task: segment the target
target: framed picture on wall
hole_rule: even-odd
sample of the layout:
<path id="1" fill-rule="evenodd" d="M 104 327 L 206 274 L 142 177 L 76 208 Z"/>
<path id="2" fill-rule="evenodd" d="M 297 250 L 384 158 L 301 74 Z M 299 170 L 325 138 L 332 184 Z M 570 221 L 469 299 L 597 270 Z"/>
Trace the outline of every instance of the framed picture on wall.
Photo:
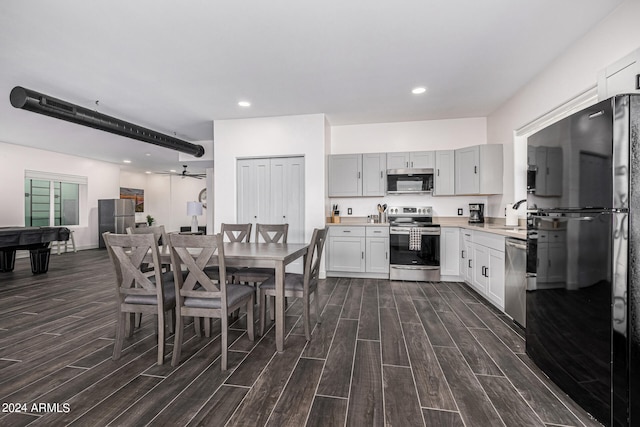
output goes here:
<path id="1" fill-rule="evenodd" d="M 144 212 L 144 189 L 136 189 L 132 188 L 120 187 L 120 199 L 130 199 L 134 200 L 135 206 L 135 212 Z"/>

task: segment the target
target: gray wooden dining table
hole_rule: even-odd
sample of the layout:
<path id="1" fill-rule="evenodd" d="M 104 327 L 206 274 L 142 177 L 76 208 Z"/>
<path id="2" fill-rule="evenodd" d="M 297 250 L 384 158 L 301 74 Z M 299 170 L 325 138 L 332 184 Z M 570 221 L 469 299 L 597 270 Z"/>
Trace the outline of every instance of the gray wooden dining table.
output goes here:
<path id="1" fill-rule="evenodd" d="M 284 339 L 285 323 L 284 308 L 285 304 L 284 289 L 284 278 L 286 266 L 301 257 L 303 257 L 307 254 L 308 244 L 296 243 L 258 243 L 252 242 L 246 243 L 236 242 L 230 243 L 225 241 L 224 246 L 224 253 L 226 265 L 237 267 L 260 267 L 273 268 L 275 272 L 276 287 L 275 310 L 276 345 L 277 351 L 282 352 L 284 349 Z M 261 305 L 265 301 L 260 301 Z"/>
<path id="2" fill-rule="evenodd" d="M 307 255 L 308 244 L 300 243 L 267 243 L 245 242 L 224 242 L 224 249 L 225 262 L 227 266 L 240 267 L 258 267 L 273 268 L 275 272 L 276 287 L 275 312 L 276 349 L 281 353 L 284 349 L 285 322 L 284 309 L 285 304 L 284 289 L 284 279 L 286 266 L 301 257 Z M 169 251 L 160 250 L 160 260 L 161 264 L 170 263 Z"/>

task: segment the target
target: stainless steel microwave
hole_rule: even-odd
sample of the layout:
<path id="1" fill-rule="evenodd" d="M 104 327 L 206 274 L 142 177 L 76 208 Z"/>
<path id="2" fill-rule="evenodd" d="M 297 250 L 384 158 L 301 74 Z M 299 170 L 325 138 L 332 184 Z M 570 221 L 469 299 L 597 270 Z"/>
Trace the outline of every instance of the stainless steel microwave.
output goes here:
<path id="1" fill-rule="evenodd" d="M 387 170 L 387 194 L 426 193 L 433 193 L 433 169 L 429 168 L 427 169 L 391 169 Z"/>

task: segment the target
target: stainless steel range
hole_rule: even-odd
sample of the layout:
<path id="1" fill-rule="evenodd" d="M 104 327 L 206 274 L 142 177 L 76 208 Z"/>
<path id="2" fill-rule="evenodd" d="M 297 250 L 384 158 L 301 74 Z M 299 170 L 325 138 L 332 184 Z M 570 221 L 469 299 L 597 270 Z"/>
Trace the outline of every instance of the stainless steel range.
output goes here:
<path id="1" fill-rule="evenodd" d="M 440 281 L 440 225 L 432 223 L 432 207 L 424 206 L 404 206 L 402 207 L 390 207 L 387 212 L 390 225 L 390 280 Z"/>

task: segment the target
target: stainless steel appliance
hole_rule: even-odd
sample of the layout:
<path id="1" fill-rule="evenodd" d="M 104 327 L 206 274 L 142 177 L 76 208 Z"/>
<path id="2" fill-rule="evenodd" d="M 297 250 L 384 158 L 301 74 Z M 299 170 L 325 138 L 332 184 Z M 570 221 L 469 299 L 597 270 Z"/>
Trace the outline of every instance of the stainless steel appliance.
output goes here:
<path id="1" fill-rule="evenodd" d="M 424 206 L 405 206 L 403 207 L 391 207 L 387 209 L 390 226 L 390 280 L 440 281 L 440 225 L 432 223 L 432 208 Z"/>
<path id="2" fill-rule="evenodd" d="M 104 248 L 106 247 L 101 233 L 108 232 L 122 234 L 126 233 L 126 227 L 135 227 L 135 202 L 131 199 L 102 199 L 98 201 L 99 238 L 99 247 Z"/>
<path id="3" fill-rule="evenodd" d="M 518 324 L 524 328 L 526 325 L 526 291 L 527 287 L 526 268 L 526 242 L 522 240 L 514 238 L 506 238 L 505 243 L 505 312 Z"/>
<path id="4" fill-rule="evenodd" d="M 468 222 L 471 224 L 480 224 L 484 223 L 484 204 L 478 203 L 469 204 L 469 218 Z"/>
<path id="5" fill-rule="evenodd" d="M 423 194 L 432 193 L 434 180 L 433 175 L 433 169 L 389 169 L 387 172 L 387 194 L 395 194 L 414 193 Z"/>
<path id="6" fill-rule="evenodd" d="M 640 150 L 640 95 L 619 95 L 596 104 L 572 115 L 528 137 L 528 153 L 534 153 L 537 170 L 535 192 L 528 194 L 528 206 L 538 205 L 528 219 L 528 265 L 532 278 L 527 294 L 526 351 L 535 363 L 574 400 L 605 425 L 619 426 L 640 425 L 640 271 L 639 267 L 640 223 L 637 219 L 640 205 Z"/>

